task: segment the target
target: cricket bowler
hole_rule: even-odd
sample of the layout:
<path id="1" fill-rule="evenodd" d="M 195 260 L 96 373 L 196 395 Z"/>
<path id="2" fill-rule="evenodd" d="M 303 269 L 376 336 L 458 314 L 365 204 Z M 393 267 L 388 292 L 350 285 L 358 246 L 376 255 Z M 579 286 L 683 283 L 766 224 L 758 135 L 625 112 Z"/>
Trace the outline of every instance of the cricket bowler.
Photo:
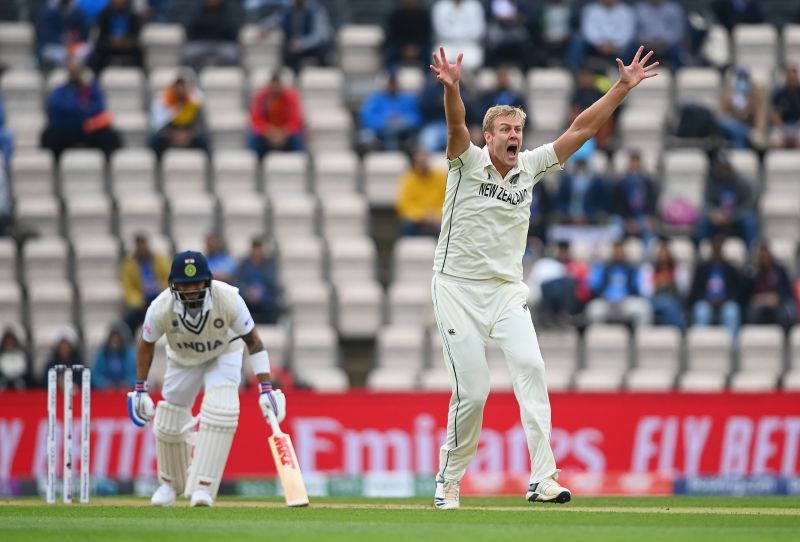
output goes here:
<path id="1" fill-rule="evenodd" d="M 550 444 L 551 412 L 545 381 L 545 367 L 527 305 L 528 289 L 522 279 L 522 261 L 528 230 L 532 187 L 548 172 L 561 170 L 568 158 L 593 136 L 640 81 L 658 75 L 651 71 L 659 62 L 647 64 L 654 52 L 644 54 L 641 46 L 629 66 L 617 59 L 620 78 L 606 94 L 578 116 L 566 132 L 555 141 L 531 150 L 522 150 L 526 113 L 517 107 L 495 106 L 487 110 L 482 126 L 486 144 L 482 149 L 471 143 L 459 86 L 463 54 L 459 54 L 455 63 L 449 63 L 441 47 L 430 68 L 444 87 L 444 105 L 448 130 L 447 153 L 449 165 L 442 225 L 434 260 L 432 286 L 432 300 L 452 389 L 448 417 L 446 441 L 440 450 L 434 504 L 437 509 L 459 509 L 459 482 L 477 450 L 485 402 L 489 392 L 489 373 L 485 351 L 488 338 L 494 339 L 504 352 L 513 383 L 531 459 L 531 471 L 526 499 L 531 502 L 567 503 L 571 498 L 570 490 L 558 484 L 558 471 Z"/>
<path id="2" fill-rule="evenodd" d="M 206 257 L 198 252 L 187 251 L 175 254 L 168 279 L 170 285 L 148 306 L 138 346 L 135 389 L 127 394 L 129 415 L 135 425 L 144 426 L 153 418 L 156 444 L 159 486 L 150 500 L 153 506 L 172 506 L 180 494 L 191 498 L 191 506 L 213 506 L 238 422 L 243 346 L 247 345 L 252 369 L 260 383 L 259 405 L 264 415 L 270 410 L 280 423 L 286 416 L 286 400 L 281 390 L 272 390 L 268 355 L 254 327 L 254 322 L 237 288 L 213 279 Z M 155 408 L 146 388 L 146 381 L 153 358 L 155 343 L 165 333 L 167 337 L 167 365 L 162 392 L 163 398 Z M 199 417 L 200 425 L 193 452 L 190 442 L 194 424 L 191 408 L 202 386 L 205 390 Z"/>

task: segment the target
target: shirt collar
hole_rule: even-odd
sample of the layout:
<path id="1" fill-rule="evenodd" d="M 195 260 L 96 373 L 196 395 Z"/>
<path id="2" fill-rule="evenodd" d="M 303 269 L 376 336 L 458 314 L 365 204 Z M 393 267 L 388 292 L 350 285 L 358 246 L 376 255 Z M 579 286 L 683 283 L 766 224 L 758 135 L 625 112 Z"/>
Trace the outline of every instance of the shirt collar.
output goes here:
<path id="1" fill-rule="evenodd" d="M 489 155 L 488 145 L 484 145 L 481 150 L 482 154 L 482 160 L 481 165 L 484 169 L 489 166 L 495 167 L 494 166 Z M 523 150 L 518 151 L 518 157 L 517 164 L 509 172 L 509 174 L 514 174 L 522 172 L 528 172 L 524 165 L 524 163 L 520 158 L 520 154 Z"/>

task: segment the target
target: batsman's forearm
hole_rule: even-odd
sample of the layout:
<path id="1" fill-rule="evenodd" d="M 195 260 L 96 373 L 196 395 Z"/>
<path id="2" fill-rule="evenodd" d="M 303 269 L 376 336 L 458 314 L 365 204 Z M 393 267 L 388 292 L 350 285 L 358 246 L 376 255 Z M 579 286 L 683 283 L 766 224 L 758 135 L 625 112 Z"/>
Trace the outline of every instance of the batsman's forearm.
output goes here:
<path id="1" fill-rule="evenodd" d="M 466 115 L 465 106 L 460 94 L 460 85 L 457 83 L 451 86 L 444 85 L 444 103 L 445 113 L 448 130 L 460 128 L 466 124 Z"/>
<path id="2" fill-rule="evenodd" d="M 136 379 L 140 381 L 147 380 L 150 368 L 153 360 L 155 345 L 140 338 L 137 352 L 136 367 Z"/>
<path id="3" fill-rule="evenodd" d="M 569 129 L 569 130 L 584 135 L 586 142 L 593 137 L 624 100 L 630 90 L 617 82 L 612 87 L 608 92 L 576 117 Z"/>

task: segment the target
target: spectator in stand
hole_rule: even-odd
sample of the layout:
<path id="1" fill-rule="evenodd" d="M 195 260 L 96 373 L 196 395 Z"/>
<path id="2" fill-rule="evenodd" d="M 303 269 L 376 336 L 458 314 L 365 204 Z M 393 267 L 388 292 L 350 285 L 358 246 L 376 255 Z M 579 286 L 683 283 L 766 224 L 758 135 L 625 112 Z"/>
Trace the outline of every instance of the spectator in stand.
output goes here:
<path id="1" fill-rule="evenodd" d="M 394 69 L 402 64 L 411 65 L 422 65 L 425 70 L 430 63 L 431 42 L 432 32 L 431 17 L 427 7 L 421 4 L 419 0 L 402 0 L 396 8 L 389 14 L 386 24 L 386 39 L 384 45 L 384 56 L 386 65 L 390 69 Z"/>
<path id="2" fill-rule="evenodd" d="M 758 236 L 758 223 L 755 211 L 755 201 L 749 183 L 741 178 L 733 169 L 731 165 L 724 157 L 720 157 L 712 166 L 710 175 L 706 182 L 704 200 L 704 212 L 699 222 L 697 235 L 698 241 L 710 238 L 718 234 L 727 235 L 736 235 L 742 238 L 750 249 Z"/>
<path id="3" fill-rule="evenodd" d="M 587 161 L 583 158 L 573 159 L 572 171 L 564 176 L 559 184 L 555 200 L 555 207 L 559 215 L 559 221 L 566 224 L 580 225 L 597 224 L 603 221 L 607 212 L 607 193 L 606 182 L 598 175 L 592 172 Z"/>
<path id="4" fill-rule="evenodd" d="M 0 155 L 3 160 L 3 166 L 8 170 L 10 168 L 14 147 L 14 140 L 13 135 L 5 126 L 5 109 L 2 94 L 0 94 Z"/>
<path id="5" fill-rule="evenodd" d="M 0 391 L 11 389 L 21 390 L 27 387 L 29 375 L 29 366 L 28 357 L 22 342 L 25 335 L 21 325 L 10 323 L 5 325 L 0 342 Z"/>
<path id="6" fill-rule="evenodd" d="M 714 0 L 711 6 L 713 12 L 716 17 L 718 22 L 731 32 L 735 26 L 742 23 L 747 24 L 760 23 L 764 22 L 764 16 L 758 1 L 756 0 Z"/>
<path id="7" fill-rule="evenodd" d="M 581 29 L 580 36 L 575 37 L 570 44 L 568 63 L 570 68 L 575 71 L 583 67 L 585 60 L 587 56 L 602 59 L 603 63 L 613 64 L 617 57 L 627 57 L 633 45 L 636 34 L 636 17 L 633 9 L 627 4 L 619 0 L 597 0 L 583 7 L 581 14 Z"/>
<path id="8" fill-rule="evenodd" d="M 797 65 L 792 64 L 786 67 L 784 86 L 776 90 L 772 96 L 771 127 L 770 141 L 773 148 L 800 148 L 800 78 Z"/>
<path id="9" fill-rule="evenodd" d="M 572 95 L 570 109 L 568 113 L 567 124 L 571 125 L 575 118 L 603 96 L 611 86 L 610 82 L 606 76 L 598 75 L 587 69 L 582 69 L 576 75 L 576 85 Z M 611 150 L 611 141 L 614 135 L 616 114 L 612 115 L 600 128 L 593 139 L 598 149 L 608 152 Z"/>
<path id="10" fill-rule="evenodd" d="M 143 11 L 143 19 L 153 23 L 164 23 L 168 21 L 167 16 L 168 11 L 172 6 L 175 0 L 147 0 L 147 4 Z"/>
<path id="11" fill-rule="evenodd" d="M 546 65 L 552 65 L 563 66 L 566 58 L 567 49 L 572 32 L 572 9 L 568 0 L 547 0 L 541 10 L 540 21 L 541 30 L 540 35 L 540 45 L 542 52 L 540 60 Z"/>
<path id="12" fill-rule="evenodd" d="M 615 221 L 619 223 L 625 237 L 639 237 L 649 246 L 656 236 L 658 225 L 656 217 L 656 210 L 658 195 L 656 186 L 651 177 L 644 171 L 640 154 L 636 151 L 631 151 L 629 155 L 629 163 L 628 170 L 614 186 L 611 201 L 611 213 Z"/>
<path id="13" fill-rule="evenodd" d="M 422 91 L 419 98 L 419 103 L 422 119 L 422 128 L 419 135 L 420 146 L 429 152 L 445 151 L 447 141 L 447 131 L 441 86 L 435 75 L 430 74 Z M 466 120 L 473 142 L 477 143 L 482 140 L 482 118 L 483 112 L 480 108 L 480 97 L 476 95 L 474 87 L 469 84 L 467 74 L 463 72 L 460 87 L 466 113 Z"/>
<path id="14" fill-rule="evenodd" d="M 141 24 L 139 17 L 132 9 L 129 0 L 112 0 L 98 18 L 98 35 L 94 47 L 91 63 L 92 68 L 97 74 L 109 65 L 143 67 L 143 54 L 139 39 Z"/>
<path id="15" fill-rule="evenodd" d="M 462 66 L 467 70 L 474 70 L 484 65 L 484 54 L 483 41 L 486 28 L 485 11 L 479 0 L 437 0 L 433 5 L 431 18 L 434 31 L 435 43 L 444 48 L 448 57 L 456 58 L 458 53 L 463 53 L 463 59 Z"/>
<path id="16" fill-rule="evenodd" d="M 262 324 L 273 324 L 277 323 L 282 313 L 282 295 L 280 290 L 277 264 L 273 257 L 267 253 L 263 242 L 257 238 L 252 240 L 250 253 L 237 267 L 234 285 L 238 287 L 255 322 Z"/>
<path id="17" fill-rule="evenodd" d="M 628 261 L 626 257 L 624 242 L 620 240 L 614 243 L 612 256 L 610 260 L 604 264 L 596 264 L 591 271 L 589 281 L 593 298 L 586 307 L 586 316 L 589 323 L 598 323 L 621 320 L 636 326 L 649 325 L 652 320 L 652 309 L 649 301 L 640 295 L 639 286 L 639 269 Z"/>
<path id="18" fill-rule="evenodd" d="M 483 93 L 482 97 L 483 109 L 485 110 L 495 105 L 509 105 L 526 110 L 525 98 L 518 92 L 513 87 L 510 71 L 507 67 L 503 66 L 496 69 L 496 84 L 494 88 Z"/>
<path id="19" fill-rule="evenodd" d="M 749 73 L 744 67 L 738 67 L 730 81 L 723 91 L 719 122 L 720 129 L 730 141 L 730 146 L 735 149 L 741 149 L 750 147 L 763 148 L 766 142 L 766 110 L 763 90 L 751 80 Z"/>
<path id="20" fill-rule="evenodd" d="M 549 216 L 552 209 L 552 204 L 550 195 L 545 182 L 538 182 L 533 187 L 531 191 L 531 199 L 528 238 L 529 244 L 534 237 L 542 243 L 547 243 L 547 228 Z"/>
<path id="21" fill-rule="evenodd" d="M 46 69 L 66 66 L 68 58 L 72 57 L 80 61 L 85 60 L 91 51 L 88 41 L 90 26 L 83 11 L 75 0 L 49 0 L 48 4 L 43 8 L 39 16 L 37 28 L 38 40 L 38 51 L 42 67 Z"/>
<path id="22" fill-rule="evenodd" d="M 292 5 L 285 7 L 281 12 L 269 17 L 262 22 L 265 32 L 278 28 L 282 28 L 284 37 L 282 55 L 284 65 L 290 67 L 293 71 L 298 72 L 303 62 L 311 60 L 322 66 L 329 65 L 330 56 L 333 51 L 332 31 L 328 13 L 324 6 L 315 0 L 293 0 Z"/>
<path id="23" fill-rule="evenodd" d="M 234 66 L 239 64 L 239 54 L 238 37 L 239 29 L 234 16 L 229 8 L 228 0 L 202 0 L 187 27 L 187 42 L 185 49 L 184 62 L 198 71 L 203 67 L 210 65 Z"/>
<path id="24" fill-rule="evenodd" d="M 305 147 L 303 131 L 304 127 L 303 111 L 299 93 L 293 88 L 284 86 L 279 73 L 275 72 L 270 82 L 253 97 L 250 108 L 251 128 L 248 145 L 261 159 L 268 151 L 302 151 Z"/>
<path id="25" fill-rule="evenodd" d="M 50 356 L 42 374 L 40 376 L 40 384 L 43 388 L 47 386 L 47 380 L 48 370 L 58 365 L 72 366 L 77 365 L 84 365 L 84 359 L 80 348 L 78 335 L 74 327 L 68 325 L 59 329 L 56 333 L 53 342 L 53 350 Z M 73 386 L 80 386 L 81 373 L 77 371 L 73 371 Z M 61 387 L 62 380 L 60 377 L 57 382 Z"/>
<path id="26" fill-rule="evenodd" d="M 511 63 L 525 70 L 538 63 L 539 50 L 534 46 L 538 40 L 539 30 L 538 21 L 534 10 L 522 0 L 489 0 L 487 7 L 487 31 L 486 35 L 487 65 L 496 66 Z"/>
<path id="27" fill-rule="evenodd" d="M 404 174 L 401 181 L 396 206 L 396 210 L 400 225 L 400 235 L 428 235 L 438 237 L 441 225 L 442 211 L 447 175 L 446 171 L 430 168 L 429 157 L 426 151 L 418 148 L 412 155 L 412 162 L 411 169 Z"/>
<path id="28" fill-rule="evenodd" d="M 136 352 L 127 325 L 123 323 L 118 323 L 111 326 L 106 340 L 96 353 L 92 367 L 91 378 L 93 387 L 97 389 L 129 389 L 136 382 Z"/>
<path id="29" fill-rule="evenodd" d="M 166 288 L 170 265 L 169 259 L 164 254 L 155 254 L 151 251 L 147 237 L 142 234 L 137 234 L 135 238 L 135 246 L 132 254 L 123 261 L 121 269 L 121 278 L 123 293 L 123 300 L 125 311 L 125 321 L 133 335 L 144 320 L 145 312 L 150 303 Z"/>
<path id="30" fill-rule="evenodd" d="M 684 265 L 676 261 L 671 253 L 666 239 L 662 239 L 657 248 L 653 262 L 643 264 L 640 275 L 640 290 L 642 295 L 650 300 L 656 323 L 677 327 L 682 331 L 686 329 L 683 301 L 688 293 L 690 280 L 689 273 Z"/>
<path id="31" fill-rule="evenodd" d="M 679 69 L 685 64 L 682 43 L 686 21 L 682 7 L 673 0 L 640 0 L 636 7 L 636 20 L 638 31 L 638 41 L 647 48 L 654 51 L 657 58 L 666 60 L 675 69 Z"/>
<path id="32" fill-rule="evenodd" d="M 204 119 L 202 94 L 185 79 L 179 76 L 174 83 L 165 88 L 160 95 L 155 98 L 151 110 L 151 123 L 154 133 L 151 138 L 150 144 L 159 158 L 167 148 L 197 148 L 209 152 Z"/>
<path id="33" fill-rule="evenodd" d="M 119 135 L 111 126 L 112 121 L 111 114 L 107 111 L 103 94 L 99 86 L 84 70 L 83 65 L 73 60 L 68 64 L 68 81 L 62 85 L 55 88 L 49 96 L 47 107 L 48 123 L 41 137 L 41 146 L 52 151 L 57 161 L 65 149 L 81 145 L 102 150 L 107 158 L 122 145 Z"/>
<path id="34" fill-rule="evenodd" d="M 385 89 L 375 91 L 367 97 L 362 105 L 360 115 L 361 131 L 359 137 L 360 142 L 366 149 L 379 148 L 385 150 L 398 150 L 407 148 L 413 138 L 417 135 L 422 121 L 417 97 L 409 92 L 400 90 L 395 73 L 390 73 L 387 78 Z"/>
<path id="35" fill-rule="evenodd" d="M 696 266 L 689 297 L 689 305 L 692 311 L 692 317 L 693 325 L 705 326 L 712 325 L 724 325 L 729 331 L 732 337 L 736 337 L 741 321 L 741 309 L 739 303 L 743 279 L 738 269 L 725 260 L 722 251 L 724 238 L 719 235 L 712 239 L 710 258 Z"/>
<path id="36" fill-rule="evenodd" d="M 89 25 L 92 26 L 96 23 L 98 17 L 108 4 L 110 0 L 75 0 L 83 12 Z"/>
<path id="37" fill-rule="evenodd" d="M 571 258 L 569 242 L 559 242 L 555 258 L 547 256 L 541 258 L 533 265 L 526 281 L 529 288 L 528 300 L 531 305 L 536 307 L 543 324 L 553 323 L 562 324 L 571 324 L 574 317 L 580 313 L 592 294 L 588 285 L 589 269 L 586 263 Z"/>
<path id="38" fill-rule="evenodd" d="M 746 315 L 747 324 L 779 324 L 787 331 L 796 323 L 797 315 L 795 301 L 789 276 L 784 266 L 775 260 L 766 243 L 760 243 L 756 249 L 752 272 L 748 278 L 748 299 Z"/>
<path id="39" fill-rule="evenodd" d="M 204 252 L 214 279 L 231 284 L 232 284 L 236 270 L 236 263 L 229 254 L 224 245 L 220 236 L 214 232 L 209 232 L 206 237 L 206 247 Z"/>

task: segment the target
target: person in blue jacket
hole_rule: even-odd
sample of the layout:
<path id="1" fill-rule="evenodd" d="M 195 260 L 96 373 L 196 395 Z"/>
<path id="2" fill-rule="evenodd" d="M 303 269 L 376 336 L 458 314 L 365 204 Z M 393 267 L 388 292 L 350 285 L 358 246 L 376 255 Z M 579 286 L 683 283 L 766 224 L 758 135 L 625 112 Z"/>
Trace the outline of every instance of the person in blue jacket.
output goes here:
<path id="1" fill-rule="evenodd" d="M 130 388 L 135 382 L 136 352 L 127 327 L 124 323 L 116 323 L 111 326 L 106 340 L 96 353 L 91 369 L 92 385 L 97 389 Z"/>
<path id="2" fill-rule="evenodd" d="M 422 123 L 422 118 L 417 97 L 412 93 L 400 90 L 395 73 L 390 73 L 387 80 L 385 89 L 376 91 L 366 98 L 360 113 L 360 120 L 361 126 L 360 143 L 366 147 L 371 148 L 377 147 L 383 150 L 400 150 L 408 147 L 409 141 L 417 135 Z"/>

